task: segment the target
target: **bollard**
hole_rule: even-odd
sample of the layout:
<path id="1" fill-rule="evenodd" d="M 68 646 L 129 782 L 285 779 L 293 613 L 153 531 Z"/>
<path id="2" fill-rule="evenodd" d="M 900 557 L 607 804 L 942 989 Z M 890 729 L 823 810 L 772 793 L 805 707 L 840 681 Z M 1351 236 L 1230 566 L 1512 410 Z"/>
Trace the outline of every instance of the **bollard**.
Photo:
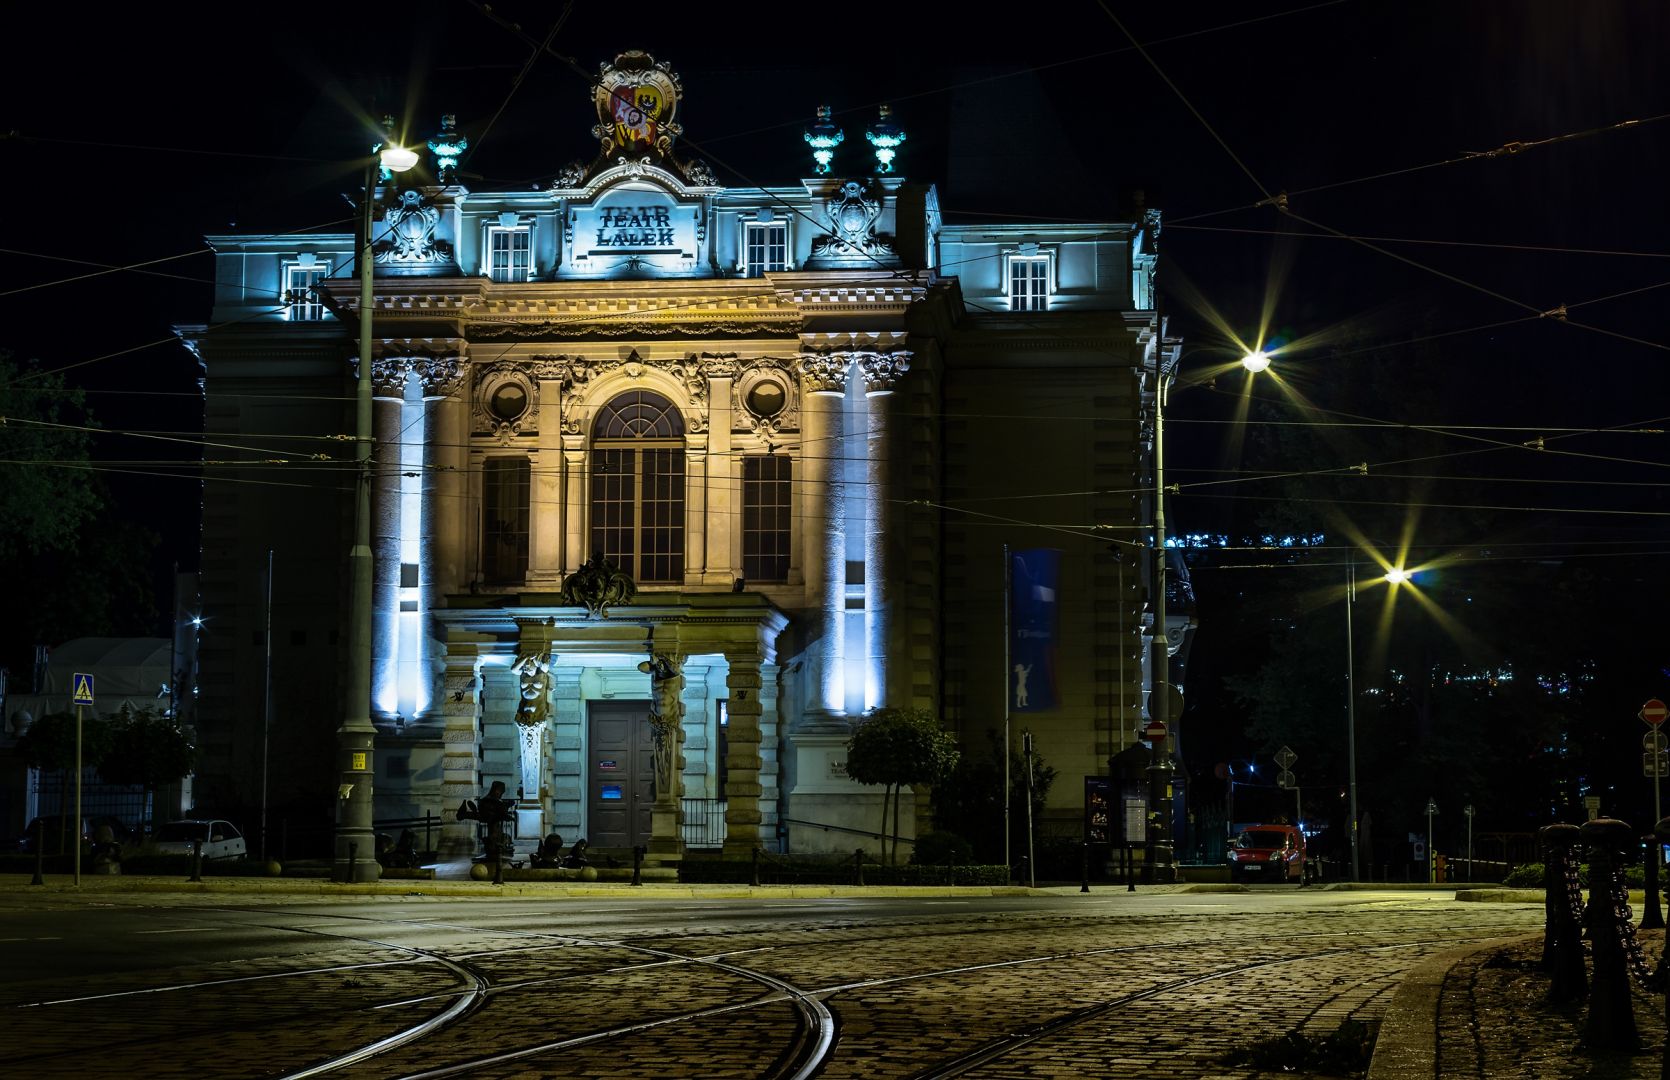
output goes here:
<path id="1" fill-rule="evenodd" d="M 642 882 L 641 877 L 643 860 L 647 850 L 645 846 L 639 845 L 632 848 L 633 861 L 631 886 L 641 886 Z"/>
<path id="2" fill-rule="evenodd" d="M 1577 879 L 1577 846 L 1580 841 L 1580 829 L 1571 824 L 1554 824 L 1539 830 L 1545 864 L 1545 936 L 1542 966 L 1552 977 L 1547 999 L 1552 1004 L 1560 1004 L 1581 999 L 1587 993 L 1587 976 L 1582 942 L 1581 897 Z"/>
<path id="3" fill-rule="evenodd" d="M 201 882 L 201 853 L 202 841 L 198 839 L 193 841 L 193 847 L 191 867 L 190 882 Z"/>
<path id="4" fill-rule="evenodd" d="M 1593 974 L 1588 1010 L 1579 1045 L 1592 1052 L 1621 1051 L 1634 1052 L 1641 1046 L 1634 1020 L 1629 971 L 1619 914 L 1613 910 L 1614 879 L 1632 859 L 1637 840 L 1629 824 L 1615 819 L 1597 817 L 1579 828 L 1590 855 L 1590 895 L 1588 912 L 1592 937 Z"/>
<path id="5" fill-rule="evenodd" d="M 759 867 L 761 850 L 758 846 L 753 846 L 750 853 L 751 863 L 750 883 L 751 887 L 759 888 L 761 884 Z"/>
<path id="6" fill-rule="evenodd" d="M 44 819 L 37 818 L 35 824 L 35 865 L 31 885 L 44 885 L 43 867 L 44 863 Z"/>
<path id="7" fill-rule="evenodd" d="M 1662 853 L 1655 835 L 1650 834 L 1641 838 L 1645 852 L 1644 869 L 1644 886 L 1645 896 L 1643 916 L 1640 925 L 1640 929 L 1663 929 L 1666 925 L 1661 911 L 1659 889 L 1660 866 L 1662 859 Z"/>
<path id="8" fill-rule="evenodd" d="M 1089 878 L 1089 843 L 1085 842 L 1081 846 L 1081 893 L 1090 893 Z"/>
<path id="9" fill-rule="evenodd" d="M 854 858 L 855 874 L 855 885 L 860 887 L 864 886 L 863 865 L 863 850 L 860 848 L 855 850 Z"/>
<path id="10" fill-rule="evenodd" d="M 1124 873 L 1127 886 L 1127 892 L 1135 892 L 1134 867 L 1134 850 L 1128 843 L 1123 850 L 1122 860 L 1124 864 Z"/>
<path id="11" fill-rule="evenodd" d="M 356 873 L 357 851 L 358 845 L 357 841 L 350 841 L 348 845 L 349 853 L 348 863 L 347 882 L 353 882 L 357 880 Z"/>

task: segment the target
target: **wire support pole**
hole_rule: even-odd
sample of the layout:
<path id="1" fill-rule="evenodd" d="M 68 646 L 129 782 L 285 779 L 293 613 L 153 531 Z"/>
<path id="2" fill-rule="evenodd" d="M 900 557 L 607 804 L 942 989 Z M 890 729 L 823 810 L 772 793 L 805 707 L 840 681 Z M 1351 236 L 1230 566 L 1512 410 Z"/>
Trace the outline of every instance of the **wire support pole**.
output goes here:
<path id="1" fill-rule="evenodd" d="M 1358 791 L 1357 787 L 1356 756 L 1353 615 L 1356 586 L 1354 562 L 1347 562 L 1345 620 L 1348 759 L 1348 789 L 1349 795 L 1351 880 L 1360 881 Z"/>

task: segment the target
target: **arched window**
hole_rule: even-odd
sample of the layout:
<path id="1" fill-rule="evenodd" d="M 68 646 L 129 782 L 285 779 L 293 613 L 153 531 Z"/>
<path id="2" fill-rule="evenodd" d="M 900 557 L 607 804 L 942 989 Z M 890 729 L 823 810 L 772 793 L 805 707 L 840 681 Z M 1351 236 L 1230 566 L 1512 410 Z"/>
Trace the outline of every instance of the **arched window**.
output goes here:
<path id="1" fill-rule="evenodd" d="M 648 391 L 631 391 L 614 397 L 599 414 L 594 426 L 591 474 L 591 551 L 606 556 L 641 583 L 677 583 L 683 579 L 685 465 L 682 418 L 675 406 L 661 395 Z"/>

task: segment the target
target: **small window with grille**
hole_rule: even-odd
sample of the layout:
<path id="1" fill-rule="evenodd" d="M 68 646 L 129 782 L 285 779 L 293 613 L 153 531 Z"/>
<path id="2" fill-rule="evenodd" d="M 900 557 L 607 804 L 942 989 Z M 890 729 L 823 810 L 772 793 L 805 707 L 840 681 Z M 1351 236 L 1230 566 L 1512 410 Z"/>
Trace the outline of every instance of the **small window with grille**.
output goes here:
<path id="1" fill-rule="evenodd" d="M 491 584 L 519 584 L 525 579 L 529 552 L 530 486 L 531 467 L 527 457 L 495 457 L 485 460 L 483 476 L 482 570 L 484 580 Z"/>
<path id="2" fill-rule="evenodd" d="M 531 230 L 525 226 L 502 227 L 493 226 L 488 228 L 489 278 L 496 282 L 525 282 L 530 280 L 531 262 Z"/>
<path id="3" fill-rule="evenodd" d="M 590 536 L 592 552 L 604 555 L 640 583 L 678 583 L 684 574 L 685 484 L 684 422 L 676 407 L 663 396 L 649 391 L 632 391 L 614 397 L 600 413 L 594 426 Z"/>
<path id="4" fill-rule="evenodd" d="M 757 277 L 768 272 L 787 270 L 787 225 L 782 223 L 748 223 L 745 227 L 745 254 L 746 276 Z"/>
<path id="5" fill-rule="evenodd" d="M 1008 258 L 1010 307 L 1015 311 L 1041 311 L 1047 309 L 1050 290 L 1049 259 L 1047 255 L 1022 256 L 1016 255 Z"/>
<path id="6" fill-rule="evenodd" d="M 299 263 L 284 263 L 282 302 L 285 306 L 285 316 L 290 321 L 318 321 L 324 319 L 325 309 L 319 297 L 313 290 L 314 286 L 324 281 L 329 275 L 329 265 L 321 262 L 307 264 Z"/>

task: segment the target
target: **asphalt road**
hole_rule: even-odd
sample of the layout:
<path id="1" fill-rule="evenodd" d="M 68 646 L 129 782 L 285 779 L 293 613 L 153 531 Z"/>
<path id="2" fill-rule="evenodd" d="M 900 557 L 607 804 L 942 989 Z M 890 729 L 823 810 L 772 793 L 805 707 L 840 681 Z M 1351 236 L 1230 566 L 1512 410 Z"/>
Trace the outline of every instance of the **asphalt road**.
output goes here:
<path id="1" fill-rule="evenodd" d="M 3 1067 L 31 1076 L 607 1076 L 612 1077 L 1257 1076 L 1221 1062 L 1253 1032 L 1332 1032 L 1344 1018 L 1376 1024 L 1402 974 L 1421 959 L 1460 944 L 1527 933 L 1540 926 L 1541 907 L 1453 903 L 1448 894 L 1267 889 L 1245 893 L 1161 894 L 1115 890 L 1032 898 L 700 900 L 458 900 L 427 896 L 354 900 L 205 896 L 0 894 L 0 999 L 9 1046 Z"/>

